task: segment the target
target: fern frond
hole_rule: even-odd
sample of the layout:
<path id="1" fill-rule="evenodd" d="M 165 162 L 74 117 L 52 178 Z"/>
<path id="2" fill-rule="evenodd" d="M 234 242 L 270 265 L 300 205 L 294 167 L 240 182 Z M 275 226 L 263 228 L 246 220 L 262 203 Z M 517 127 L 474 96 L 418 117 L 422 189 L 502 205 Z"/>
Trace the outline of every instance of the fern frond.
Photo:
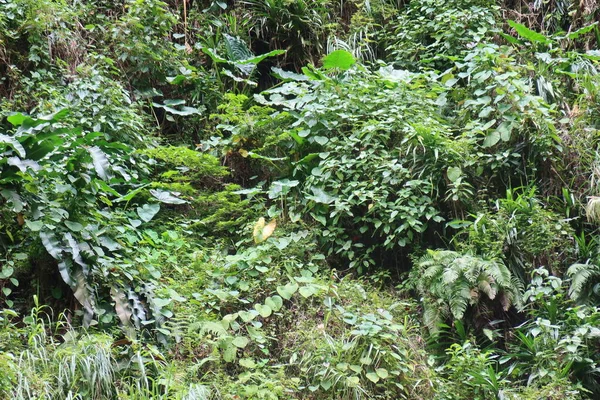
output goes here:
<path id="1" fill-rule="evenodd" d="M 567 275 L 571 278 L 571 284 L 569 290 L 569 295 L 574 301 L 583 302 L 590 297 L 592 284 L 600 279 L 600 267 L 594 264 L 572 264 L 567 271 Z"/>

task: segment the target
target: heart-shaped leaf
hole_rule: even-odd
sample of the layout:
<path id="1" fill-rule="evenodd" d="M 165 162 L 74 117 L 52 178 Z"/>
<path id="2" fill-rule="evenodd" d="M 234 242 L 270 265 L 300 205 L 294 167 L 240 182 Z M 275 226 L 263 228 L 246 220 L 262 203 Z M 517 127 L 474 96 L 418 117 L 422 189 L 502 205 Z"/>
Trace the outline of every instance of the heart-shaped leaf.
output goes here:
<path id="1" fill-rule="evenodd" d="M 156 203 L 152 203 L 154 204 L 145 204 L 141 207 L 137 207 L 136 210 L 138 215 L 143 221 L 148 222 L 157 214 L 160 209 L 160 204 Z"/>
<path id="2" fill-rule="evenodd" d="M 259 314 L 260 313 L 255 310 L 250 310 L 248 311 L 239 311 L 238 313 L 243 322 L 248 322 L 252 321 L 255 317 L 259 315 Z"/>
<path id="3" fill-rule="evenodd" d="M 255 304 L 255 308 L 263 318 L 268 318 L 272 313 L 272 308 L 267 305 Z"/>
<path id="4" fill-rule="evenodd" d="M 281 297 L 287 300 L 289 300 L 296 291 L 298 291 L 299 285 L 293 282 L 287 284 L 283 286 L 279 286 L 277 287 L 277 291 Z"/>
<path id="5" fill-rule="evenodd" d="M 275 295 L 276 296 L 269 297 L 265 300 L 265 304 L 269 306 L 272 310 L 276 312 L 280 310 L 281 309 L 283 304 L 283 300 L 281 296 Z"/>

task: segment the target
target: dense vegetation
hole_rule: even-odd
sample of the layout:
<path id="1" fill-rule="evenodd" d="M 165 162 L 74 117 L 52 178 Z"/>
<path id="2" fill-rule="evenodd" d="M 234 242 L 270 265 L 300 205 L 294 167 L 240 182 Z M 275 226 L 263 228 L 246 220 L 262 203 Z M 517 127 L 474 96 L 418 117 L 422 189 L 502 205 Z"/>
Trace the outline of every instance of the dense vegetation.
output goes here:
<path id="1" fill-rule="evenodd" d="M 494 1 L 490 0 L 249 0 L 241 1 L 145 0 L 0 0 L 0 398 L 24 399 L 579 399 L 600 397 L 600 10 L 595 0 Z"/>

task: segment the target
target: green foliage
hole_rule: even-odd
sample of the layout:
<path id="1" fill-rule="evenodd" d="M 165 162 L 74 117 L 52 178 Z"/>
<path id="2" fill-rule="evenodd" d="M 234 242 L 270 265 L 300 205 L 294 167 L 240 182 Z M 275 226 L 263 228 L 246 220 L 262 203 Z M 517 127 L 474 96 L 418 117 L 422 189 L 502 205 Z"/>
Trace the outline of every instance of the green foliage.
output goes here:
<path id="1" fill-rule="evenodd" d="M 174 2 L 131 0 L 125 2 L 0 0 L 0 398 L 141 399 L 288 399 L 305 398 L 574 399 L 598 397 L 598 188 L 600 151 L 598 23 L 593 22 L 593 4 L 561 1 L 512 4 L 479 0 L 371 1 L 291 0 Z"/>
<path id="2" fill-rule="evenodd" d="M 493 320 L 494 310 L 499 308 L 507 312 L 511 306 L 520 307 L 519 283 L 515 281 L 508 268 L 501 261 L 484 259 L 475 256 L 449 251 L 435 251 L 429 250 L 427 254 L 418 260 L 413 278 L 419 293 L 423 297 L 424 305 L 424 322 L 432 333 L 437 333 L 440 324 L 450 317 L 460 320 L 464 318 L 468 308 L 472 315 L 471 319 L 476 321 L 482 319 Z"/>
<path id="3" fill-rule="evenodd" d="M 396 18 L 389 26 L 394 30 L 387 34 L 385 38 L 388 43 L 389 59 L 399 66 L 413 69 L 433 66 L 442 70 L 448 66 L 448 60 L 461 55 L 470 48 L 485 40 L 493 29 L 497 12 L 496 3 L 488 0 L 465 0 L 449 2 L 438 0 L 427 0 L 425 1 L 409 1 L 404 12 L 398 13 Z"/>
<path id="4" fill-rule="evenodd" d="M 519 191 L 508 190 L 506 198 L 500 199 L 496 202 L 496 211 L 478 214 L 472 224 L 465 230 L 468 234 L 467 247 L 473 247 L 476 251 L 496 257 L 502 258 L 515 276 L 525 283 L 532 269 L 545 264 L 554 271 L 563 270 L 564 261 L 572 258 L 572 231 L 568 224 L 563 221 L 561 217 L 550 210 L 544 208 L 542 203 L 536 198 L 534 189 Z"/>

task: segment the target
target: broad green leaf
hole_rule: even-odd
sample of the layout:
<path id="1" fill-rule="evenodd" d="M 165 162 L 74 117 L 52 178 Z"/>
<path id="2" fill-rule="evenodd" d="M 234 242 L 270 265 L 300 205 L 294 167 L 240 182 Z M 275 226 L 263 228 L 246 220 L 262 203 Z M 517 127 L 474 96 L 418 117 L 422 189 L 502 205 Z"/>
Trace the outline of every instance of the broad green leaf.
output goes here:
<path id="1" fill-rule="evenodd" d="M 387 369 L 383 368 L 377 368 L 376 370 L 376 374 L 382 379 L 386 379 L 389 375 Z"/>
<path id="2" fill-rule="evenodd" d="M 327 193 L 322 189 L 318 187 L 311 187 L 311 191 L 313 192 L 313 195 L 307 195 L 306 198 L 322 204 L 329 204 L 335 201 L 336 197 L 332 196 Z"/>
<path id="3" fill-rule="evenodd" d="M 110 165 L 105 153 L 97 146 L 92 146 L 94 147 L 88 148 L 89 152 L 92 157 L 93 164 L 96 172 L 101 179 L 105 180 L 109 180 L 109 175 Z"/>
<path id="4" fill-rule="evenodd" d="M 12 266 L 8 265 L 4 265 L 2 268 L 2 270 L 0 273 L 0 279 L 7 279 L 13 275 L 14 269 Z"/>
<path id="5" fill-rule="evenodd" d="M 247 59 L 241 60 L 237 63 L 235 64 L 251 64 L 255 65 L 259 63 L 263 60 L 269 57 L 272 57 L 280 55 L 285 54 L 286 50 L 271 50 L 273 51 L 256 56 Z"/>
<path id="6" fill-rule="evenodd" d="M 263 318 L 268 318 L 272 313 L 272 309 L 268 305 L 256 304 L 255 304 L 254 308 L 256 309 Z"/>
<path id="7" fill-rule="evenodd" d="M 128 202 L 132 199 L 149 185 L 150 184 L 145 184 L 131 191 L 125 195 L 118 198 L 113 201 L 117 202 L 121 202 L 125 201 Z M 109 191 L 107 190 L 112 190 L 108 193 L 116 193 L 111 189 L 113 188 L 108 187 L 108 189 L 102 186 L 103 189 Z"/>
<path id="8" fill-rule="evenodd" d="M 239 360 L 239 364 L 243 367 L 245 368 L 252 369 L 256 367 L 257 366 L 255 362 L 252 358 L 243 358 Z"/>
<path id="9" fill-rule="evenodd" d="M 374 372 L 367 372 L 365 376 L 371 381 L 374 383 L 377 383 L 380 379 L 380 377 Z"/>
<path id="10" fill-rule="evenodd" d="M 239 337 L 235 337 L 232 342 L 233 345 L 239 348 L 244 348 L 248 345 L 249 341 L 250 340 L 246 337 L 242 336 L 237 336 Z"/>
<path id="11" fill-rule="evenodd" d="M 272 67 L 272 71 L 274 76 L 281 80 L 286 81 L 307 81 L 308 79 L 305 75 L 292 72 L 286 71 L 280 68 Z"/>
<path id="12" fill-rule="evenodd" d="M 259 312 L 255 310 L 251 310 L 247 311 L 239 311 L 238 314 L 244 323 L 245 322 L 249 322 L 256 318 L 259 314 Z"/>
<path id="13" fill-rule="evenodd" d="M 293 295 L 298 289 L 299 287 L 297 283 L 292 282 L 283 286 L 279 286 L 277 287 L 277 291 L 281 297 L 287 300 L 290 300 Z"/>
<path id="14" fill-rule="evenodd" d="M 148 222 L 159 212 L 160 208 L 160 204 L 156 203 L 151 203 L 153 204 L 145 204 L 141 207 L 136 207 L 136 211 L 138 215 L 143 221 Z"/>
<path id="15" fill-rule="evenodd" d="M 63 250 L 59 243 L 54 234 L 42 231 L 39 235 L 43 245 L 47 251 L 53 258 L 58 260 Z"/>
<path id="16" fill-rule="evenodd" d="M 512 20 L 508 20 L 508 24 L 522 37 L 533 42 L 537 42 L 546 44 L 553 42 L 545 36 L 528 28 L 524 25 L 516 22 Z"/>
<path id="17" fill-rule="evenodd" d="M 21 158 L 25 158 L 26 156 L 26 152 L 24 148 L 19 141 L 12 137 L 7 135 L 1 134 L 0 135 L 0 144 L 4 143 L 10 145 L 17 153 Z"/>
<path id="18" fill-rule="evenodd" d="M 75 232 L 79 232 L 83 230 L 83 225 L 77 222 L 76 222 L 65 220 L 64 222 L 67 227 L 72 231 Z"/>
<path id="19" fill-rule="evenodd" d="M 26 219 L 25 222 L 25 224 L 31 231 L 36 232 L 40 231 L 44 225 L 43 221 L 38 220 L 34 221 L 33 221 Z"/>
<path id="20" fill-rule="evenodd" d="M 323 58 L 323 69 L 332 69 L 347 70 L 352 67 L 355 63 L 355 59 L 351 53 L 345 50 L 335 50 Z"/>
<path id="21" fill-rule="evenodd" d="M 497 131 L 493 131 L 486 136 L 482 145 L 484 147 L 491 147 L 498 143 L 500 140 L 500 135 Z"/>
<path id="22" fill-rule="evenodd" d="M 593 30 L 598 24 L 597 20 L 596 22 L 570 33 L 565 37 L 572 40 L 574 40 L 578 38 L 582 35 L 584 35 L 589 32 Z"/>
<path id="23" fill-rule="evenodd" d="M 41 166 L 35 161 L 31 160 L 25 160 L 21 159 L 18 157 L 9 157 L 7 160 L 8 165 L 15 166 L 22 172 L 26 172 L 28 168 L 32 170 L 33 171 L 37 171 L 41 170 Z"/>
<path id="24" fill-rule="evenodd" d="M 459 179 L 462 174 L 462 171 L 460 167 L 449 167 L 447 171 L 447 176 L 450 181 L 451 182 L 455 182 Z"/>
<path id="25" fill-rule="evenodd" d="M 276 312 L 280 310 L 281 309 L 283 305 L 283 301 L 282 297 L 281 297 L 277 295 L 269 297 L 265 300 L 265 305 L 268 305 L 272 310 Z"/>
<path id="26" fill-rule="evenodd" d="M 158 200 L 163 203 L 170 204 L 185 204 L 188 202 L 187 201 L 175 196 L 172 192 L 160 190 L 151 189 L 150 194 Z"/>
<path id="27" fill-rule="evenodd" d="M 318 288 L 312 285 L 306 285 L 308 286 L 303 286 L 299 288 L 299 292 L 304 298 L 308 298 L 317 293 L 318 292 Z"/>
<path id="28" fill-rule="evenodd" d="M 12 204 L 12 211 L 19 213 L 23 210 L 25 204 L 19 195 L 16 191 L 5 189 L 1 189 L 0 193 L 6 200 Z"/>
<path id="29" fill-rule="evenodd" d="M 350 376 L 346 378 L 346 383 L 348 387 L 356 387 L 360 384 L 360 380 L 358 376 Z"/>

